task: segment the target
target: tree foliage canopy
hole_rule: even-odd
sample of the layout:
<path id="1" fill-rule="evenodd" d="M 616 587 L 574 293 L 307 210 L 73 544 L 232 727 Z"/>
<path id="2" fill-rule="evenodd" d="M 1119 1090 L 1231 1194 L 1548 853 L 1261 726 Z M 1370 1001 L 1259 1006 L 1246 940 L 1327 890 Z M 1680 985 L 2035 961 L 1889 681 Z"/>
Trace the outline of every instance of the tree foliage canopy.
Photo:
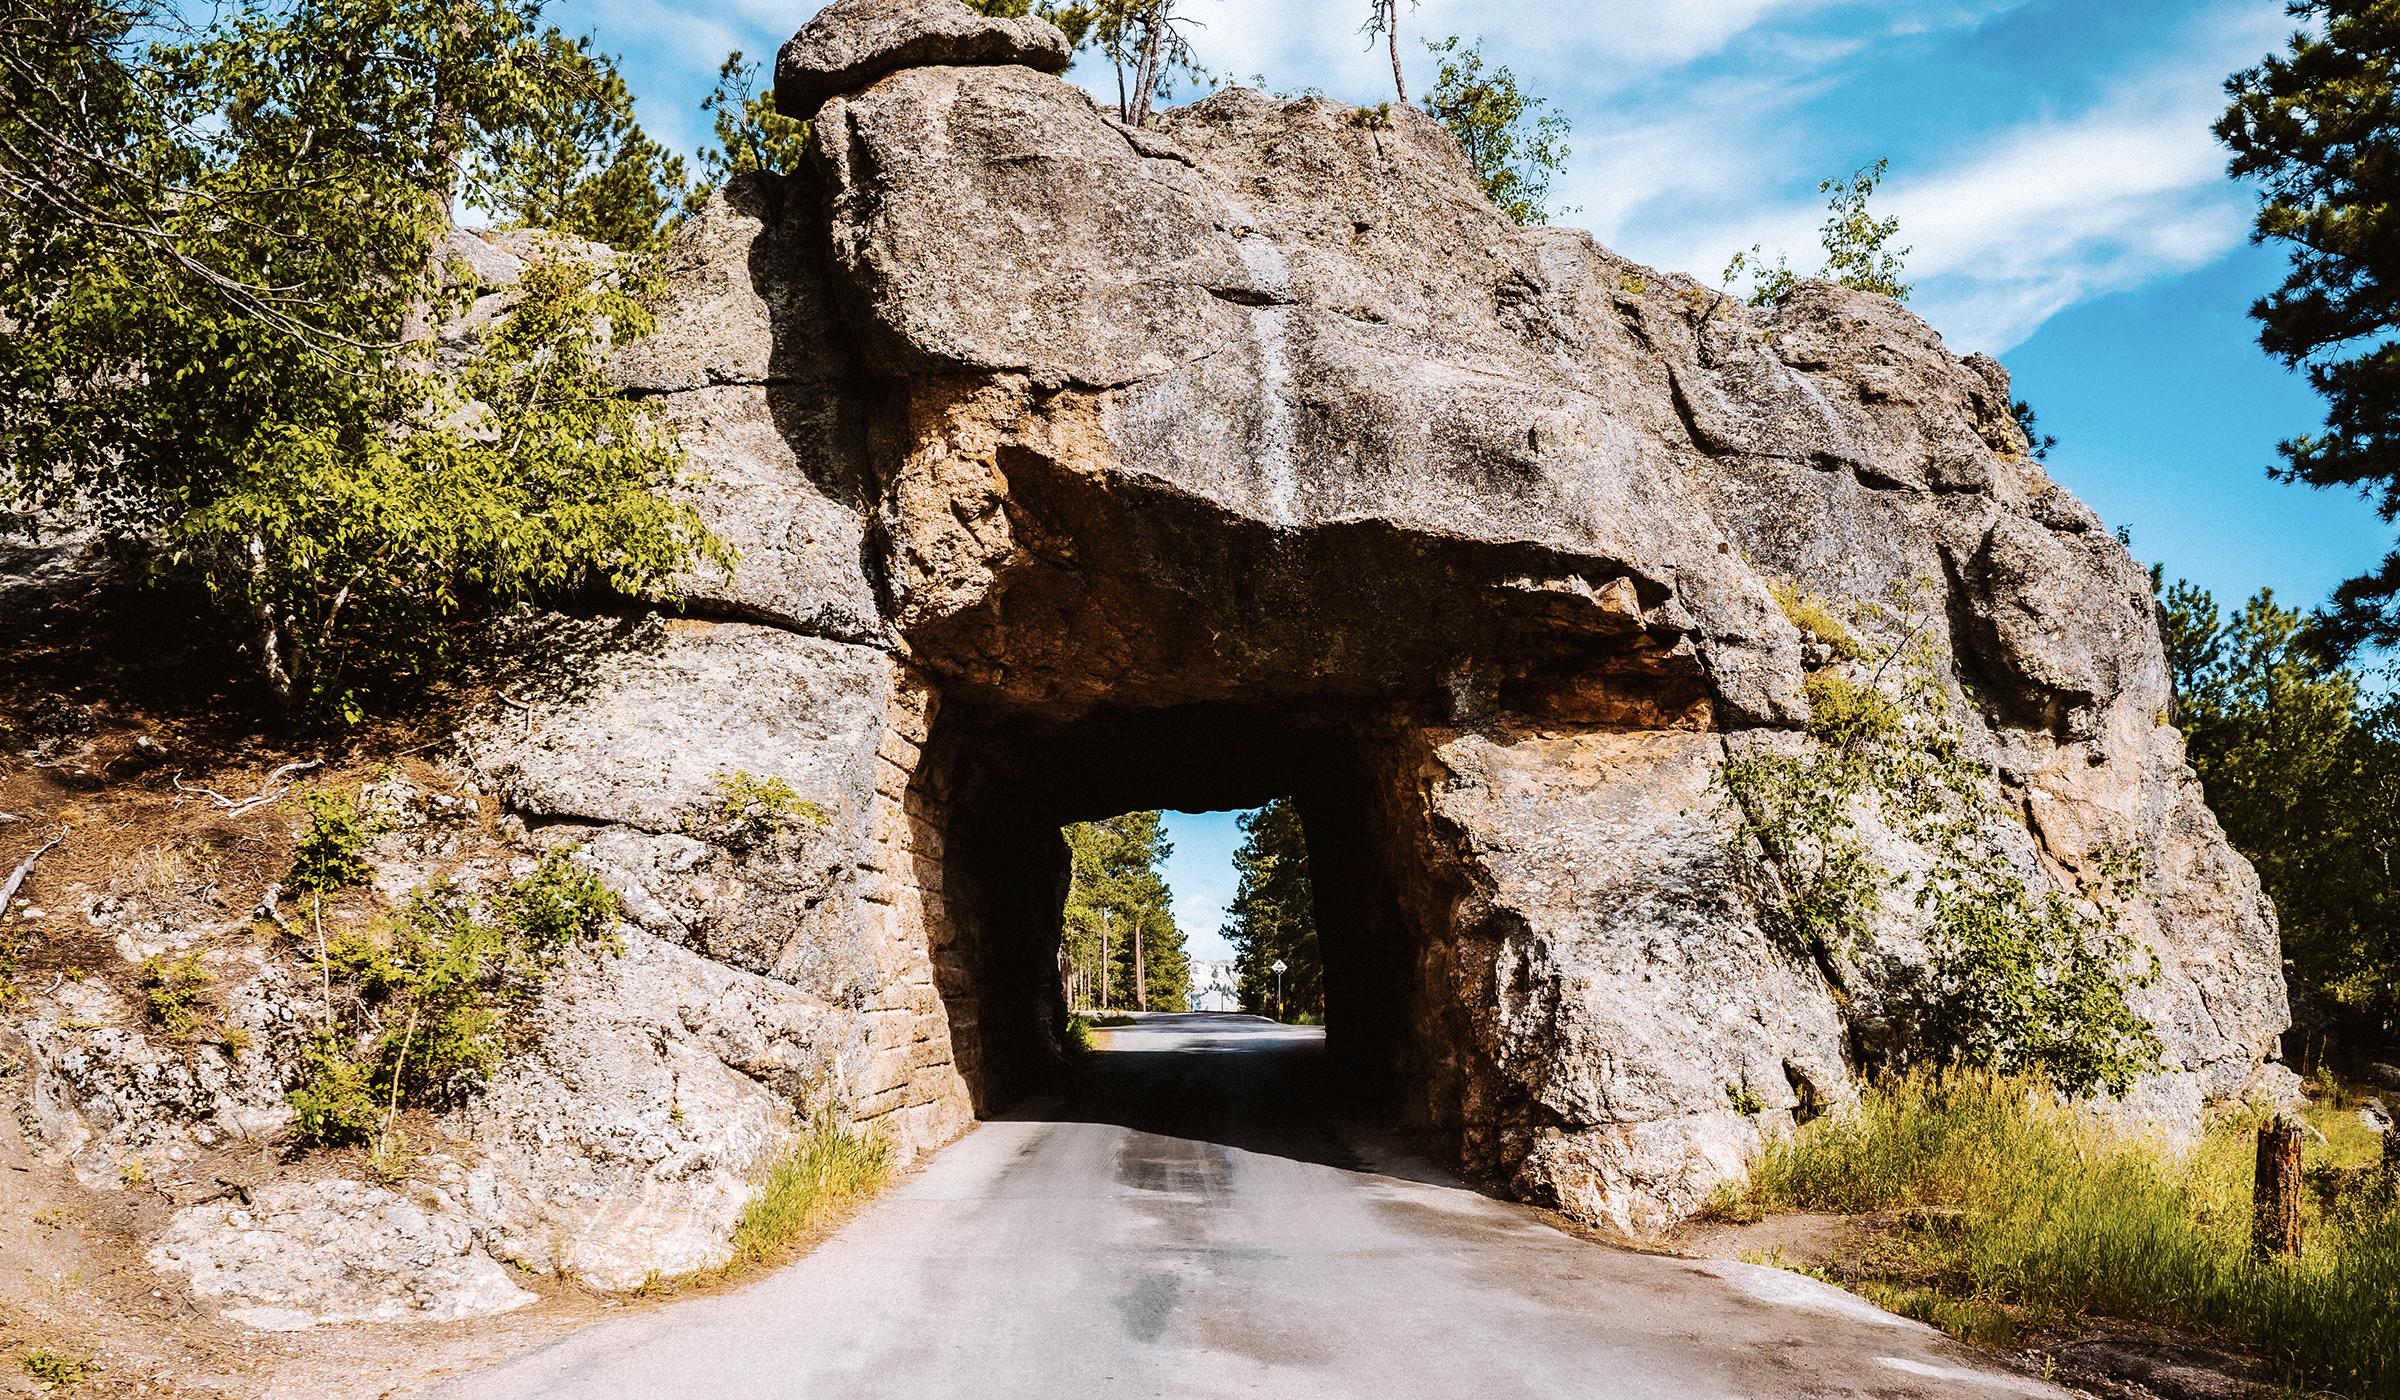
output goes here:
<path id="1" fill-rule="evenodd" d="M 562 248 L 482 330 L 438 344 L 434 322 L 465 307 L 477 289 L 434 257 L 457 201 L 532 215 L 581 209 L 638 243 L 659 203 L 602 197 L 614 170 L 646 149 L 629 123 L 592 118 L 623 89 L 593 86 L 605 65 L 538 23 L 538 7 L 493 0 L 256 0 L 197 29 L 146 0 L 0 0 L 6 72 L 16 99 L 0 111 L 0 183 L 9 188 L 0 243 L 0 440 L 18 506 L 151 540 L 201 575 L 250 630 L 261 671 L 285 700 L 324 713 L 356 715 L 359 684 L 438 667 L 461 614 L 513 597 L 595 584 L 650 594 L 703 558 L 729 562 L 689 509 L 660 498 L 678 458 L 645 409 L 615 396 L 598 374 L 605 346 L 646 330 L 637 267 L 591 265 Z M 597 142 L 577 164 L 568 150 L 579 131 Z"/>
<path id="2" fill-rule="evenodd" d="M 2386 1031 L 2400 1012 L 2400 882 L 2393 869 L 2400 852 L 2400 696 L 2371 697 L 2355 674 L 2335 659 L 2307 618 L 2262 591 L 2228 619 L 2208 592 L 2180 581 L 2161 590 L 2168 648 L 2188 757 L 2230 842 L 2251 860 L 2277 910 L 2293 988 L 2322 1017 L 2359 1019 Z"/>
<path id="3" fill-rule="evenodd" d="M 1305 839 L 1298 811 L 1290 799 L 1281 798 L 1238 819 L 1245 838 L 1233 859 L 1240 881 L 1223 934 L 1237 949 L 1237 986 L 1244 1011 L 1274 1015 L 1278 981 L 1272 965 L 1279 959 L 1288 965 L 1281 981 L 1284 1012 L 1325 1014 L 1324 983 Z"/>
<path id="4" fill-rule="evenodd" d="M 2230 172 L 2264 186 L 2253 238 L 2289 244 L 2291 271 L 2280 288 L 2252 305 L 2263 348 L 2292 367 L 2305 367 L 2312 385 L 2330 401 L 2325 431 L 2282 442 L 2279 477 L 2319 486 L 2353 487 L 2375 501 L 2385 522 L 2400 517 L 2400 153 L 2400 11 L 2388 0 L 2291 0 L 2288 12 L 2321 28 L 2294 34 L 2290 49 L 2228 79 L 2229 106 L 2214 129 L 2234 154 Z M 2322 635 L 2339 647 L 2400 645 L 2400 548 L 2375 571 L 2344 583 L 2335 593 Z"/>
<path id="5" fill-rule="evenodd" d="M 1519 224 L 1541 224 L 1555 213 L 1546 207 L 1553 177 L 1565 166 L 1571 122 L 1562 112 L 1538 113 L 1548 100 L 1524 94 L 1508 66 L 1485 69 L 1480 39 L 1461 50 L 1458 35 L 1427 43 L 1427 48 L 1442 59 L 1433 88 L 1422 108 L 1458 138 L 1493 204 Z"/>
<path id="6" fill-rule="evenodd" d="M 1161 869 L 1173 846 L 1164 837 L 1161 812 L 1143 811 L 1062 828 L 1073 864 L 1061 940 L 1072 968 L 1096 1005 L 1174 1012 L 1187 1009 L 1190 975 L 1183 937 L 1172 916 L 1171 894 Z"/>

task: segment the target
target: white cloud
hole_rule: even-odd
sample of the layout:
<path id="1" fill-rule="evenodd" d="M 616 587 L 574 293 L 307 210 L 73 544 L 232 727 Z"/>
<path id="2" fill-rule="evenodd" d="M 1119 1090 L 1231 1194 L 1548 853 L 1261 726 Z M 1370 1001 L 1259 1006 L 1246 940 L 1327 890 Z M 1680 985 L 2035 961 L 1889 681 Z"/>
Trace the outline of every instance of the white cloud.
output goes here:
<path id="1" fill-rule="evenodd" d="M 2224 178 L 2225 155 L 2209 133 L 2223 76 L 2277 41 L 2281 17 L 2247 4 L 2224 4 L 2163 35 L 2121 73 L 2095 75 L 2094 95 L 2069 112 L 2037 111 L 1999 130 L 1963 131 L 1946 143 L 1932 140 L 1901 112 L 1894 134 L 1921 147 L 1896 161 L 1875 208 L 1900 217 L 1915 308 L 1960 348 L 2005 351 L 2068 305 L 2195 269 L 2228 252 L 2245 236 L 2250 198 Z M 1823 207 L 1809 176 L 1841 172 L 1862 154 L 1808 118 L 1812 106 L 1846 98 L 1858 75 L 1817 73 L 1704 82 L 1664 115 L 1614 124 L 1602 143 L 1583 146 L 1567 200 L 1584 202 L 1594 232 L 1633 257 L 1712 277 L 1732 251 L 1758 242 L 1803 268 L 1816 266 Z"/>

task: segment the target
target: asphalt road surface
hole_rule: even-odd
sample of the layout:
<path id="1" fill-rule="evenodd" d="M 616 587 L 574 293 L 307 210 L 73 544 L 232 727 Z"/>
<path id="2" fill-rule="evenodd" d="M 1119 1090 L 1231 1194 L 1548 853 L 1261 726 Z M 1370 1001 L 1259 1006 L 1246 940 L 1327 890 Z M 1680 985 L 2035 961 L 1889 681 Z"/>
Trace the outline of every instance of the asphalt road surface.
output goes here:
<path id="1" fill-rule="evenodd" d="M 745 1400 L 878 1397 L 1072 1400 L 1076 1397 L 1343 1397 L 1347 1400 L 1511 1400 L 1515 1397 L 2064 1397 L 2066 1392 L 2003 1369 L 1932 1330 L 1805 1277 L 1759 1266 L 1670 1258 L 1597 1244 L 1555 1228 L 1542 1213 L 1475 1193 L 1379 1131 L 1341 1124 L 1321 1088 L 1322 1033 L 1240 1016 L 1151 1015 L 1081 1062 L 1058 1095 L 977 1127 L 803 1259 L 744 1288 L 603 1322 L 436 1392 L 445 1400 Z"/>

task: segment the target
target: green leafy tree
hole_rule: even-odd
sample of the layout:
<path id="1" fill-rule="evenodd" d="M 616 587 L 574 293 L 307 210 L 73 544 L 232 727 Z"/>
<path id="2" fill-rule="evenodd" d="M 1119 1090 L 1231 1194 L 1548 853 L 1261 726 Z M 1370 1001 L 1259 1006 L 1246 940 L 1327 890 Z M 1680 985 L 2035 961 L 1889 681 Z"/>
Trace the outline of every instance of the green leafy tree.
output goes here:
<path id="1" fill-rule="evenodd" d="M 287 707 L 354 718 L 367 690 L 440 668 L 465 621 L 510 599 L 597 584 L 649 596 L 701 561 L 730 562 L 690 509 L 658 496 L 678 458 L 646 406 L 619 398 L 598 374 L 606 344 L 646 330 L 638 278 L 554 259 L 527 276 L 523 303 L 487 332 L 435 356 L 431 325 L 472 293 L 433 262 L 456 201 L 501 207 L 491 176 L 584 87 L 532 10 L 486 0 L 298 0 L 223 10 L 203 29 L 167 10 L 107 0 L 3 0 L 8 25 L 50 36 L 0 57 L 20 97 L 0 111 L 0 179 L 11 188 L 0 260 L 0 441 L 18 505 L 158 541 L 168 559 L 197 572 L 247 630 L 259 672 Z"/>
<path id="2" fill-rule="evenodd" d="M 702 178 L 685 200 L 687 212 L 698 213 L 712 193 L 733 176 L 754 170 L 785 174 L 797 168 L 803 157 L 809 121 L 782 115 L 773 105 L 772 92 L 758 90 L 758 66 L 735 49 L 720 67 L 717 85 L 701 104 L 701 110 L 712 113 L 716 145 L 701 150 Z"/>
<path id="3" fill-rule="evenodd" d="M 1886 245 L 1899 229 L 1897 216 L 1875 218 L 1867 202 L 1884 178 L 1889 161 L 1879 160 L 1847 177 L 1822 181 L 1817 189 L 1828 196 L 1828 217 L 1819 235 L 1827 259 L 1815 278 L 1905 301 L 1912 288 L 1900 279 L 1908 248 L 1887 249 Z M 1766 265 L 1760 246 L 1735 254 L 1721 278 L 1728 287 L 1746 273 L 1754 279 L 1748 300 L 1754 306 L 1770 305 L 1788 296 L 1801 279 L 1780 254 L 1771 268 Z"/>
<path id="4" fill-rule="evenodd" d="M 1540 224 L 1552 215 L 1546 207 L 1553 177 L 1564 168 L 1572 122 L 1561 112 L 1536 113 L 1548 100 L 1524 94 L 1506 65 L 1486 71 L 1480 39 L 1462 50 L 1458 36 L 1427 42 L 1427 48 L 1442 59 L 1433 90 L 1422 108 L 1458 139 L 1492 203 L 1519 224 Z"/>
<path id="5" fill-rule="evenodd" d="M 2206 591 L 2178 581 L 2160 594 L 2187 755 L 2228 838 L 2253 864 L 2276 907 L 2294 989 L 2321 1013 L 2346 1014 L 2386 1033 L 2400 1011 L 2400 885 L 2392 870 L 2400 849 L 2400 698 L 2369 698 L 2357 675 L 2340 663 L 2307 618 L 2262 591 L 2228 620 Z"/>
<path id="6" fill-rule="evenodd" d="M 603 242 L 623 252 L 655 251 L 664 245 L 661 221 L 674 206 L 685 185 L 684 162 L 648 137 L 634 119 L 632 98 L 611 57 L 593 53 L 589 37 L 571 38 L 553 29 L 543 36 L 546 63 L 558 76 L 558 100 L 536 106 L 522 128 L 500 132 L 480 158 L 479 176 L 492 212 L 504 223 Z"/>
<path id="7" fill-rule="evenodd" d="M 1223 934 L 1237 949 L 1237 988 L 1245 1011 L 1272 1016 L 1277 1010 L 1277 977 L 1272 965 L 1280 959 L 1287 965 L 1281 981 L 1283 1014 L 1325 1013 L 1323 968 L 1316 926 L 1306 844 L 1298 811 L 1289 799 L 1281 798 L 1238 819 L 1245 839 L 1233 858 L 1240 883 Z"/>
<path id="8" fill-rule="evenodd" d="M 1090 1005 L 1158 1011 L 1187 1010 L 1190 968 L 1182 935 L 1172 917 L 1170 891 L 1161 871 L 1172 846 L 1165 838 L 1159 811 L 1131 812 L 1099 822 L 1077 823 L 1061 829 L 1072 859 L 1072 876 L 1062 924 L 1062 942 L 1076 999 Z"/>
<path id="9" fill-rule="evenodd" d="M 2287 11 L 2310 26 L 2293 34 L 2288 51 L 2232 76 L 2226 86 L 2232 101 L 2214 130 L 2234 154 L 2230 173 L 2263 185 L 2253 238 L 2289 244 L 2292 268 L 2283 285 L 2251 306 L 2265 350 L 2306 373 L 2330 406 L 2325 430 L 2282 442 L 2276 477 L 2322 487 L 2351 487 L 2374 500 L 2385 522 L 2400 517 L 2400 205 L 2400 22 L 2389 0 L 2289 0 Z M 2400 645 L 2400 548 L 2373 572 L 2342 583 L 2333 596 L 2322 637 L 2339 648 Z"/>

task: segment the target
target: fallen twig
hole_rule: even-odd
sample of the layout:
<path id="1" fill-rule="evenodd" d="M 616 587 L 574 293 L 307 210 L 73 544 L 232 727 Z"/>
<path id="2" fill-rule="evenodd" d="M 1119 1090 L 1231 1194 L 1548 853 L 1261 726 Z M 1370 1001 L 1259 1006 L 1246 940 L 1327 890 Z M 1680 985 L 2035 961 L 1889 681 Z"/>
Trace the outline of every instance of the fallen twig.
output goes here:
<path id="1" fill-rule="evenodd" d="M 239 816 L 287 796 L 290 788 L 274 786 L 293 774 L 322 766 L 323 759 L 285 764 L 273 771 L 267 778 L 261 791 L 252 797 L 236 801 L 205 787 L 187 787 L 180 782 L 180 771 L 171 777 L 171 783 L 178 794 L 197 794 L 207 796 L 230 815 Z"/>
<path id="2" fill-rule="evenodd" d="M 0 888 L 0 912 L 4 912 L 20 887 L 40 857 L 62 842 L 67 832 L 63 829 L 47 842 L 23 860 Z"/>

